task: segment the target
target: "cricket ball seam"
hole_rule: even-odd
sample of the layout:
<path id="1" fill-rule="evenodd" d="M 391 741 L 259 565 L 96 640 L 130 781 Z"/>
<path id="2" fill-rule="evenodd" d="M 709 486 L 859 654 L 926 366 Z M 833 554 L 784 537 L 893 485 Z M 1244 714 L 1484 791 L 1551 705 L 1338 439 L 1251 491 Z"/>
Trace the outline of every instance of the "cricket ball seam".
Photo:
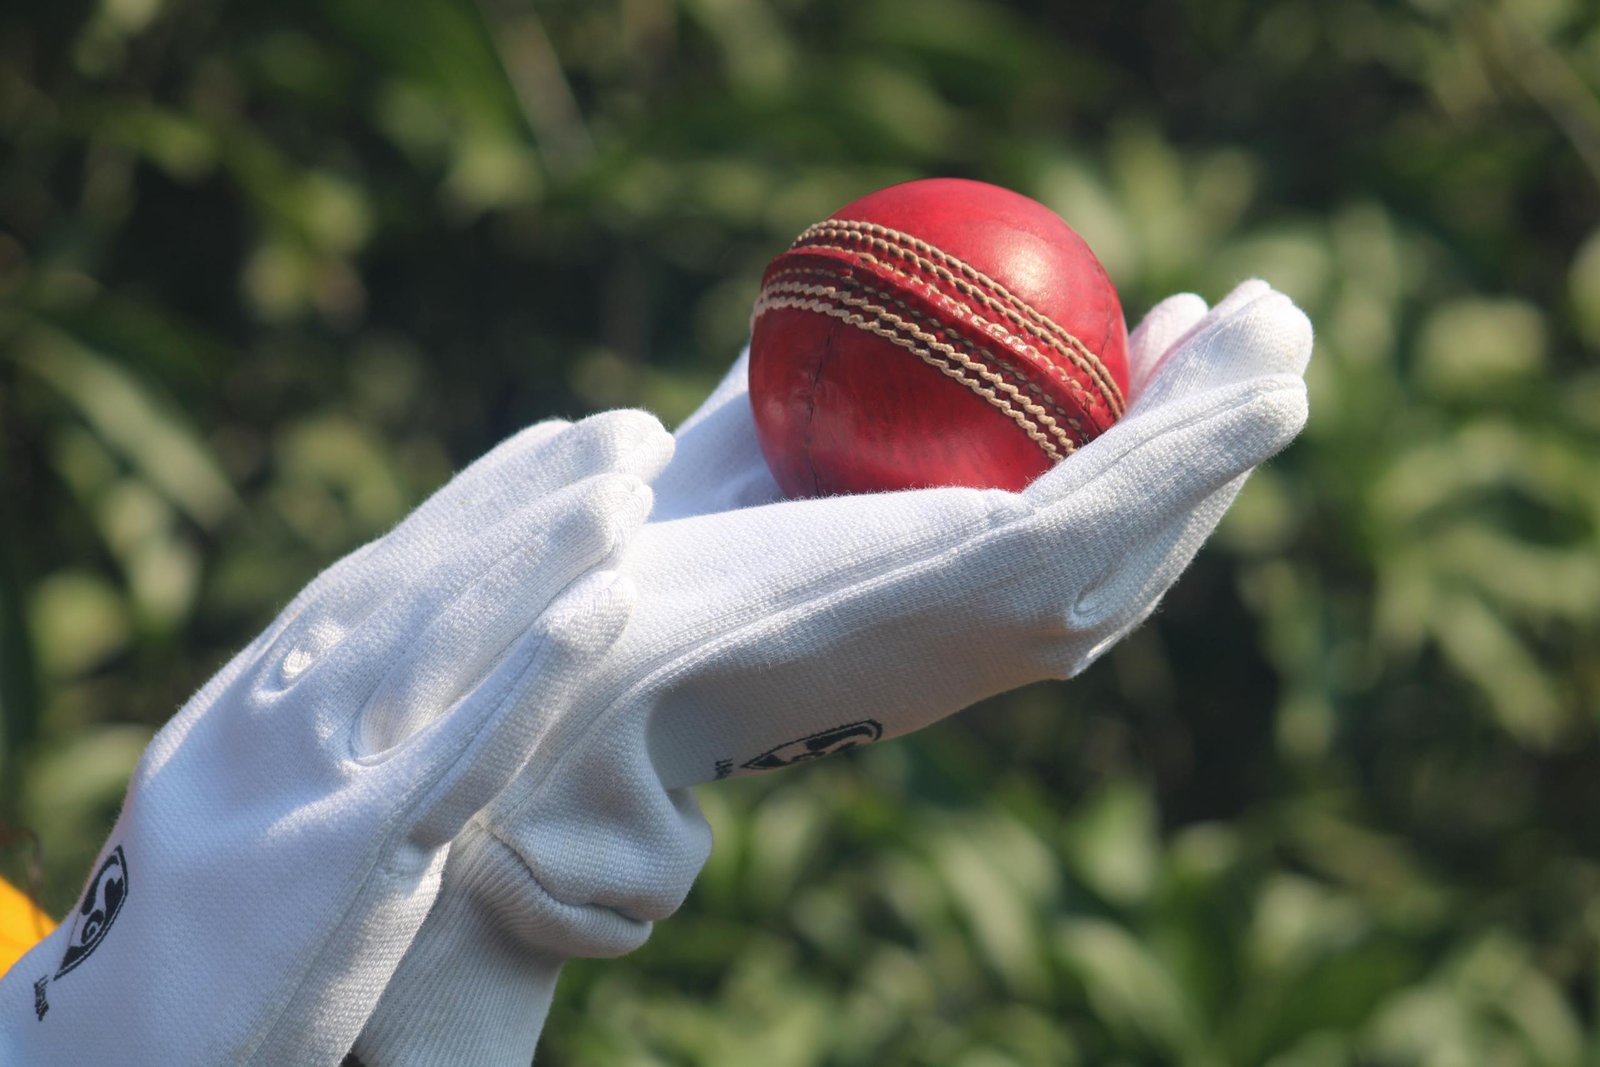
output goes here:
<path id="1" fill-rule="evenodd" d="M 1057 340 L 1077 355 L 1073 362 L 1094 377 L 1107 392 L 1109 407 L 1118 408 L 1121 401 L 1120 389 L 1105 368 L 1098 354 L 1052 319 L 1012 292 L 1001 283 L 965 261 L 921 239 L 881 224 L 845 219 L 827 219 L 810 227 L 793 242 L 792 249 L 820 246 L 805 244 L 813 237 L 830 237 L 860 241 L 910 260 L 917 266 L 947 281 L 961 292 L 985 303 L 1043 341 Z"/>
<path id="2" fill-rule="evenodd" d="M 860 298 L 851 299 L 831 287 L 802 287 L 819 290 L 815 295 L 793 294 L 764 290 L 756 305 L 756 317 L 769 310 L 792 309 L 808 311 L 836 319 L 880 337 L 911 352 L 928 365 L 960 383 L 1010 418 L 1054 462 L 1075 451 L 1075 445 L 1047 413 L 1021 395 L 1017 388 L 981 364 L 888 311 Z M 1058 436 L 1059 449 L 1027 414 L 1042 415 Z M 1023 405 L 1027 415 L 998 394 L 997 390 L 1009 393 Z M 998 388 L 988 388 L 968 375 L 969 370 Z M 961 365 L 956 367 L 934 353 L 936 349 Z M 851 310 L 852 306 L 873 313 L 873 319 Z"/>
<path id="3" fill-rule="evenodd" d="M 810 295 L 819 295 L 824 290 L 815 287 L 840 285 L 851 292 L 861 292 L 895 307 L 906 317 L 930 331 L 929 337 L 936 340 L 940 335 L 963 343 L 974 366 L 989 365 L 1010 376 L 1005 391 L 1013 394 L 1019 387 L 1030 393 L 1033 405 L 1028 410 L 1047 426 L 1069 453 L 1079 444 L 1096 436 L 1093 427 L 1086 428 L 1080 420 L 1042 389 L 1027 372 L 1012 364 L 983 342 L 983 337 L 992 337 L 991 323 L 964 305 L 959 305 L 969 313 L 964 320 L 976 333 L 965 334 L 928 312 L 913 306 L 900 296 L 852 275 L 838 275 L 820 267 L 794 266 L 770 273 L 763 291 L 796 291 L 784 280 L 798 280 L 812 284 L 813 288 L 801 290 Z M 1090 406 L 1081 390 L 1073 391 L 1081 411 L 1088 416 Z M 1072 427 L 1073 435 L 1062 431 L 1056 422 L 1058 418 Z M 886 309 L 862 303 L 856 305 L 878 313 Z M 943 298 L 944 294 L 930 289 L 928 294 Z M 1019 396 L 1019 400 L 1027 405 L 1029 398 Z M 1003 339 L 1014 339 L 1012 334 L 1006 333 Z"/>
<path id="4" fill-rule="evenodd" d="M 1125 403 L 1120 389 L 1097 353 L 1071 333 L 976 267 L 918 238 L 880 224 L 830 218 L 805 229 L 790 247 L 794 251 L 820 246 L 807 243 L 823 237 L 861 242 L 907 260 L 956 288 L 960 293 L 982 302 L 1053 348 L 1052 340 L 1065 347 L 1064 356 L 1094 380 L 1105 401 L 1118 418 L 1124 413 Z M 851 249 L 837 248 L 842 253 L 867 255 Z"/>
<path id="5" fill-rule="evenodd" d="M 823 284 L 810 285 L 792 283 L 770 286 L 768 292 L 831 298 L 841 305 L 872 313 L 875 322 L 890 330 L 898 330 L 955 360 L 966 370 L 976 374 L 1013 398 L 1048 430 L 1068 453 L 1076 449 L 1074 439 L 1061 429 L 1055 418 L 1038 402 L 1023 396 L 1017 385 L 953 345 L 938 339 L 938 334 L 917 330 L 917 322 L 936 330 L 942 325 L 903 303 L 864 286 L 861 290 L 893 303 L 910 316 L 909 320 L 864 299 L 850 297 L 836 287 Z M 1002 370 L 1020 378 L 1017 370 L 979 346 L 973 346 L 981 353 L 988 356 Z M 1058 405 L 1046 398 L 1040 398 L 1081 433 L 1083 428 Z M 990 395 L 969 378 L 953 375 L 982 395 Z M 782 300 L 772 300 L 770 306 L 796 306 Z M 851 322 L 859 328 L 865 328 L 862 324 Z"/>
<path id="6" fill-rule="evenodd" d="M 931 283 L 926 273 L 905 269 L 863 251 L 836 245 L 811 244 L 792 252 L 799 253 L 836 252 L 850 257 L 852 262 L 864 262 L 892 274 L 910 284 L 926 287 L 927 291 L 954 305 L 983 328 L 986 333 L 1004 332 L 1004 340 L 1013 343 L 1018 350 L 1032 355 L 1040 368 L 1059 379 L 1073 395 L 1087 415 L 1094 407 L 1102 407 L 1116 415 L 1115 405 L 1103 394 L 1085 388 L 1084 384 L 1032 343 L 993 319 L 983 317 L 980 309 Z M 1038 334 L 1037 330 L 1027 330 L 1036 339 L 1041 340 L 1051 353 L 1071 363 L 1092 377 L 1092 372 L 1072 350 L 1064 350 Z M 990 301 L 984 301 L 983 294 L 959 287 L 957 291 L 992 310 L 1005 311 Z M 1014 315 L 1005 315 L 1014 324 L 1022 325 Z"/>
<path id="7" fill-rule="evenodd" d="M 958 315 L 979 334 L 998 341 L 1014 355 L 1031 357 L 1030 370 L 1046 370 L 1062 382 L 1083 414 L 1090 418 L 1096 406 L 1110 408 L 1103 400 L 1099 401 L 1078 381 L 1026 339 L 1007 329 L 1005 325 L 983 316 L 980 310 L 952 296 L 920 276 L 899 270 L 870 256 L 837 249 L 879 264 L 905 281 L 922 297 Z M 972 337 L 965 337 L 969 343 L 1021 382 L 1038 401 L 1050 407 L 1076 430 L 1079 442 L 1092 438 L 1097 432 L 1088 430 L 1041 387 L 1031 375 L 1006 362 Z M 851 285 L 890 301 L 935 329 L 946 329 L 946 324 L 912 308 L 885 289 L 875 289 L 853 275 L 832 273 L 821 267 L 792 267 L 769 274 L 769 279 L 810 271 L 819 277 L 848 279 Z M 806 251 L 831 250 L 830 246 L 808 246 Z"/>
<path id="8" fill-rule="evenodd" d="M 864 316 L 852 312 L 846 307 L 814 299 L 780 298 L 768 302 L 769 309 L 785 308 L 809 311 L 837 319 L 857 328 L 870 332 L 906 349 L 943 374 L 957 381 L 998 409 L 1013 421 L 1055 462 L 1063 455 L 1029 419 L 990 389 L 962 373 L 962 369 L 939 359 L 927 348 L 918 345 L 915 338 L 898 332 L 878 321 L 868 322 Z"/>

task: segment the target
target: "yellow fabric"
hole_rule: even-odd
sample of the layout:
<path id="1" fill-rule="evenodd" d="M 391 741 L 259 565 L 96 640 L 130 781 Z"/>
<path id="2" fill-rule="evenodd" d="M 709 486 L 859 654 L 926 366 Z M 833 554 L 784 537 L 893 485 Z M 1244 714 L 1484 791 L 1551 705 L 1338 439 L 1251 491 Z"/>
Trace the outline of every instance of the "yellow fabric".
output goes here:
<path id="1" fill-rule="evenodd" d="M 0 878 L 0 975 L 4 973 L 39 940 L 47 936 L 57 925 L 33 904 L 27 896 Z"/>

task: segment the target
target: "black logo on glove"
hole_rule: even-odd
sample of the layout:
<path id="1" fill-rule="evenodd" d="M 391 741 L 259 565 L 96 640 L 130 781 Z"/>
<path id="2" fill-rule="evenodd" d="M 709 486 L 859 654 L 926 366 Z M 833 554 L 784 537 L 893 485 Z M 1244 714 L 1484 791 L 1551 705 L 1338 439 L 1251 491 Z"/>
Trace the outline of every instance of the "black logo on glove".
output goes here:
<path id="1" fill-rule="evenodd" d="M 55 977 L 57 981 L 85 960 L 105 937 L 127 897 L 129 884 L 127 866 L 122 848 L 118 845 L 105 860 L 86 890 L 83 900 L 73 916 L 73 926 L 67 949 Z"/>
<path id="2" fill-rule="evenodd" d="M 882 727 L 879 722 L 869 719 L 832 728 L 776 747 L 742 764 L 742 768 L 754 771 L 763 771 L 819 759 L 850 748 L 876 741 L 882 736 Z"/>

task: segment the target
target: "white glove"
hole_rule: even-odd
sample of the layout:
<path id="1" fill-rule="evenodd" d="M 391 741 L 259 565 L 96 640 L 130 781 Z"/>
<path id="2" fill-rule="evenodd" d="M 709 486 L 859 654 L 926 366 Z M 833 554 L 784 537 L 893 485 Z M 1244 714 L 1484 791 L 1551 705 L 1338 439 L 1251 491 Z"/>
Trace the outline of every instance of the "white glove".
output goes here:
<path id="1" fill-rule="evenodd" d="M 238 655 L 155 736 L 134 773 L 125 803 L 79 908 L 0 980 L 0 1062 L 9 1065 L 335 1065 L 344 1057 L 433 901 L 450 842 L 550 737 L 558 740 L 587 674 L 616 641 L 631 612 L 631 583 L 602 568 L 648 514 L 651 480 L 670 457 L 672 439 L 648 414 L 620 411 L 575 424 L 545 423 L 515 436 L 453 480 L 389 534 L 352 554 L 316 579 L 256 641 Z"/>
<path id="2" fill-rule="evenodd" d="M 365 1067 L 460 1063 L 527 1067 L 563 958 L 626 953 L 682 902 L 709 849 L 709 834 L 687 787 L 725 776 L 784 766 L 917 729 L 985 697 L 1034 681 L 1075 675 L 1150 614 L 1218 522 L 1252 468 L 1289 444 L 1307 419 L 1304 372 L 1313 345 L 1309 323 L 1287 298 L 1251 281 L 1211 311 L 1195 295 L 1176 296 L 1154 309 L 1131 339 L 1133 405 L 1120 423 L 1018 494 L 955 488 L 782 502 L 757 448 L 741 358 L 712 397 L 678 432 L 676 456 L 656 483 L 656 512 L 627 548 L 622 566 L 639 590 L 634 620 L 584 698 L 583 729 L 541 749 L 513 786 L 470 824 L 453 852 L 439 899 L 354 1050 Z"/>

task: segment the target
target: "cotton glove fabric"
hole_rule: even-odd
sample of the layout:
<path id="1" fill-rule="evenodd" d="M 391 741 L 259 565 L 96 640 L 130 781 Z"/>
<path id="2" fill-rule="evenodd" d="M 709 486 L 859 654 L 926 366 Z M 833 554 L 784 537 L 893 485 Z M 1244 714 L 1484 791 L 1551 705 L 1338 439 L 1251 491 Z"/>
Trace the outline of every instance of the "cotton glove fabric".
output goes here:
<path id="1" fill-rule="evenodd" d="M 389 534 L 344 559 L 315 580 L 258 639 L 234 658 L 153 739 L 133 774 L 127 797 L 80 908 L 0 979 L 0 1063 L 43 1067 L 109 1064 L 212 1067 L 219 1064 L 338 1065 L 433 902 L 450 842 L 514 777 L 535 749 L 560 735 L 585 679 L 625 628 L 633 600 L 630 584 L 607 567 L 651 507 L 648 485 L 671 456 L 671 436 L 643 412 L 616 412 L 574 424 L 544 423 L 513 437 L 454 479 Z"/>
<path id="2" fill-rule="evenodd" d="M 412 1067 L 460 1063 L 526 1067 L 546 1013 L 562 959 L 628 952 L 681 903 L 709 850 L 710 838 L 688 789 L 699 782 L 812 760 L 847 747 L 916 730 L 987 696 L 1041 679 L 1072 677 L 1148 616 L 1219 521 L 1251 469 L 1290 443 L 1308 416 L 1303 377 L 1313 344 L 1310 324 L 1288 299 L 1261 282 L 1248 282 L 1210 311 L 1197 295 L 1175 296 L 1156 307 L 1131 337 L 1133 404 L 1122 422 L 1019 493 L 954 488 L 784 501 L 761 458 L 750 413 L 744 356 L 677 436 L 677 454 L 657 483 L 653 518 L 630 543 L 622 566 L 639 591 L 634 620 L 585 699 L 589 726 L 564 749 L 544 746 L 507 792 L 473 821 L 451 856 L 440 898 L 355 1048 L 365 1067 Z"/>

